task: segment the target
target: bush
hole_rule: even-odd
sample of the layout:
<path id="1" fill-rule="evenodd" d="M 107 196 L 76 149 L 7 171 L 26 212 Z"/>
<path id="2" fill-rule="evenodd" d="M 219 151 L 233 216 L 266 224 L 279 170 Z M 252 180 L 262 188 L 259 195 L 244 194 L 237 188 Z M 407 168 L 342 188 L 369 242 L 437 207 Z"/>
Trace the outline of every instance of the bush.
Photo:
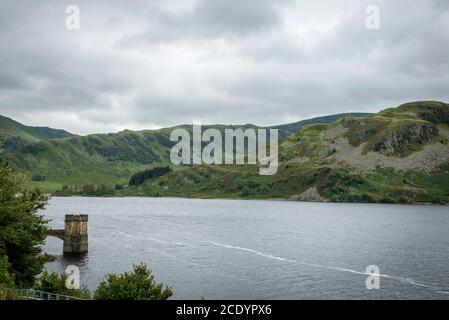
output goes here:
<path id="1" fill-rule="evenodd" d="M 247 197 L 251 197 L 255 196 L 255 191 L 254 193 L 253 189 L 252 189 L 247 186 L 243 186 L 245 187 L 239 187 L 239 189 L 243 190 L 240 192 L 240 196 L 245 198 Z"/>
<path id="2" fill-rule="evenodd" d="M 2 286 L 8 288 L 14 288 L 15 286 L 14 282 L 14 278 L 9 269 L 9 264 L 8 259 L 6 255 L 2 256 L 0 256 L 0 286 Z"/>
<path id="3" fill-rule="evenodd" d="M 22 296 L 18 293 L 4 285 L 0 284 L 0 300 L 27 300 L 27 298 Z"/>
<path id="4" fill-rule="evenodd" d="M 34 174 L 31 179 L 33 181 L 44 181 L 46 180 L 46 176 L 44 175 L 38 174 Z"/>
<path id="5" fill-rule="evenodd" d="M 145 264 L 141 263 L 141 264 L 133 266 L 133 272 L 126 272 L 120 275 L 112 274 L 108 274 L 105 280 L 101 282 L 94 294 L 94 299 L 99 300 L 165 300 L 172 296 L 172 291 L 169 287 L 156 283 L 150 269 Z"/>
<path id="6" fill-rule="evenodd" d="M 82 189 L 81 194 L 85 196 L 101 196 L 114 195 L 114 190 L 111 186 L 101 185 L 97 186 L 92 184 L 87 184 L 82 187 Z"/>
<path id="7" fill-rule="evenodd" d="M 66 273 L 59 274 L 55 272 L 50 272 L 44 271 L 40 277 L 37 280 L 34 286 L 34 289 L 51 293 L 81 298 L 90 299 L 90 294 L 89 290 L 85 288 L 77 289 L 67 289 L 66 282 L 68 277 Z"/>

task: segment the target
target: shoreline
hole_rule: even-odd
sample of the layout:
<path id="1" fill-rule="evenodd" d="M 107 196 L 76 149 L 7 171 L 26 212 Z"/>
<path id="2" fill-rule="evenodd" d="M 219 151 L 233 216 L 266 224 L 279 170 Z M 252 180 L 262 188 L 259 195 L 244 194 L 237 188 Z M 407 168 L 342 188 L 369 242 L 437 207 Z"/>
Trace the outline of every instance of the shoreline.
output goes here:
<path id="1" fill-rule="evenodd" d="M 47 194 L 51 198 L 118 198 L 144 198 L 159 199 L 163 198 L 170 199 L 176 199 L 199 200 L 226 200 L 233 201 L 237 200 L 248 201 L 256 201 L 291 202 L 305 203 L 330 204 L 366 204 L 389 205 L 414 206 L 449 206 L 449 203 L 416 202 L 410 203 L 397 203 L 375 202 L 351 202 L 317 201 L 309 201 L 293 200 L 282 198 L 227 198 L 205 197 L 197 197 L 175 196 L 154 196 L 132 195 L 127 195 L 95 196 L 73 195 L 64 196 Z"/>

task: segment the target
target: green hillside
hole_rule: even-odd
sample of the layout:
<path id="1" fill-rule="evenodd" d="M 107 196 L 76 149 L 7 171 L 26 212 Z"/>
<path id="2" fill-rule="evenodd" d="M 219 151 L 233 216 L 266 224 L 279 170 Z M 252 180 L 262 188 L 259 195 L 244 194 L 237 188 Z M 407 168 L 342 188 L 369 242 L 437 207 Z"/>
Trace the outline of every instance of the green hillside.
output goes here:
<path id="1" fill-rule="evenodd" d="M 15 167 L 27 173 L 31 177 L 39 177 L 35 184 L 42 187 L 46 190 L 65 184 L 81 185 L 88 184 L 105 185 L 126 184 L 132 174 L 138 171 L 158 165 L 169 164 L 170 149 L 175 143 L 170 141 L 170 134 L 174 128 L 184 128 L 191 131 L 192 127 L 185 125 L 177 127 L 154 130 L 135 131 L 127 130 L 118 133 L 104 134 L 98 134 L 40 141 L 22 146 L 5 154 L 6 159 Z M 222 131 L 227 128 L 234 128 L 238 126 L 229 126 L 217 125 L 213 127 Z M 213 126 L 204 126 L 204 130 Z M 249 124 L 247 127 L 258 128 Z"/>
<path id="2" fill-rule="evenodd" d="M 38 175 L 45 177 L 45 181 L 81 185 L 89 183 L 98 184 L 105 184 L 126 183 L 132 174 L 155 163 L 162 163 L 168 161 L 170 147 L 173 143 L 169 141 L 169 130 L 160 130 L 158 131 L 144 131 L 138 132 L 128 131 L 112 134 L 98 134 L 82 137 L 80 136 L 42 141 L 24 146 L 20 149 L 5 155 L 12 165 L 28 173 L 30 177 Z"/>
<path id="3" fill-rule="evenodd" d="M 64 130 L 54 129 L 46 127 L 33 127 L 24 125 L 9 118 L 0 115 L 0 147 L 9 151 L 17 149 L 25 145 L 43 140 L 68 137 L 73 136 L 72 134 Z"/>
<path id="4" fill-rule="evenodd" d="M 354 117 L 364 117 L 372 114 L 370 113 L 343 113 L 339 114 L 313 118 L 300 121 L 292 123 L 269 127 L 279 129 L 279 135 L 282 139 L 286 137 L 301 130 L 304 126 L 318 123 L 323 124 L 328 124 L 336 121 L 342 118 L 351 116 Z"/>
<path id="5" fill-rule="evenodd" d="M 284 132 L 301 128 L 280 140 L 279 153 L 280 166 L 277 175 L 260 177 L 258 165 L 188 166 L 173 166 L 169 160 L 169 152 L 174 143 L 168 139 L 173 128 L 135 132 L 127 130 L 119 133 L 89 135 L 39 141 L 5 153 L 5 157 L 16 167 L 27 173 L 32 180 L 30 184 L 61 195 L 81 194 L 104 195 L 175 196 L 213 198 L 275 198 L 312 201 L 419 203 L 449 203 L 449 105 L 439 102 L 415 102 L 384 110 L 376 114 L 344 114 L 315 119 L 277 127 Z M 128 187 L 128 181 L 133 174 L 170 165 L 172 170 L 165 171 L 163 175 L 147 179 L 141 184 Z M 241 126 L 203 126 L 203 130 L 213 127 L 222 131 L 227 128 L 259 128 L 251 125 Z M 192 126 L 179 126 L 190 130 Z M 330 119 L 337 120 L 329 123 Z"/>
<path id="6" fill-rule="evenodd" d="M 5 156 L 12 165 L 28 174 L 32 180 L 32 185 L 38 186 L 49 192 L 60 188 L 64 184 L 82 186 L 86 184 L 104 185 L 126 184 L 133 173 L 159 165 L 169 164 L 170 149 L 175 144 L 168 139 L 173 129 L 182 128 L 192 131 L 191 125 L 182 125 L 176 127 L 153 130 L 136 131 L 126 130 L 118 133 L 104 134 L 96 134 L 85 136 L 75 136 L 59 139 L 45 140 L 34 138 L 37 142 L 18 145 L 13 148 L 7 148 Z M 17 135 L 28 127 L 9 121 L 0 130 L 4 132 Z M 216 128 L 222 132 L 226 129 L 245 128 L 260 128 L 249 124 L 244 126 L 230 125 L 214 125 L 202 126 L 203 130 L 210 128 Z M 24 141 L 26 136 L 22 135 Z M 28 137 L 28 142 L 32 139 Z"/>
<path id="7" fill-rule="evenodd" d="M 448 122 L 449 105 L 437 102 L 419 102 L 403 105 L 397 108 L 385 110 L 377 114 L 365 117 L 346 117 L 330 124 L 307 125 L 300 131 L 283 140 L 280 146 L 280 165 L 277 175 L 260 177 L 257 166 L 197 166 L 175 171 L 159 178 L 148 181 L 140 186 L 127 189 L 121 192 L 125 195 L 180 196 L 214 198 L 275 198 L 310 201 L 407 203 L 449 203 L 449 131 Z"/>

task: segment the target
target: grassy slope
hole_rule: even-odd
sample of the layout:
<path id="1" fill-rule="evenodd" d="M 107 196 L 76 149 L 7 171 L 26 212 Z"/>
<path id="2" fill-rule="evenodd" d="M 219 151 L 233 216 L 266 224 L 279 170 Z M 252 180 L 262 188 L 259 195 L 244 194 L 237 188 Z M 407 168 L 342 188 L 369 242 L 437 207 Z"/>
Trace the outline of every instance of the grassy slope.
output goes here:
<path id="1" fill-rule="evenodd" d="M 430 142 L 434 142 L 439 141 L 444 142 L 446 139 L 438 133 L 438 126 L 447 126 L 449 123 L 449 106 L 439 102 L 416 102 L 402 105 L 397 108 L 391 108 L 357 122 L 349 127 L 347 137 L 349 141 L 353 146 L 357 146 L 363 143 L 365 144 L 365 152 L 376 151 L 389 155 L 393 155 L 402 157 L 410 155 L 414 152 L 422 150 L 422 147 Z"/>
<path id="2" fill-rule="evenodd" d="M 392 170 L 376 170 L 363 174 L 340 167 L 301 165 L 282 165 L 275 176 L 259 176 L 257 167 L 251 166 L 240 167 L 236 169 L 228 166 L 215 167 L 201 166 L 176 171 L 159 178 L 149 181 L 138 187 L 126 188 L 120 195 L 159 196 L 177 196 L 198 198 L 250 198 L 259 199 L 274 198 L 287 199 L 302 193 L 312 187 L 316 187 L 323 197 L 332 201 L 341 202 L 421 203 L 449 203 L 449 166 L 445 165 L 435 172 L 431 174 L 415 172 L 400 172 Z"/>
<path id="3" fill-rule="evenodd" d="M 118 133 L 108 134 L 97 134 L 85 136 L 76 136 L 65 138 L 49 140 L 43 140 L 27 137 L 28 141 L 33 139 L 38 142 L 25 144 L 14 150 L 5 154 L 6 158 L 17 168 L 27 173 L 30 178 L 35 175 L 45 176 L 45 181 L 31 181 L 31 185 L 39 187 L 48 192 L 53 192 L 60 189 L 63 184 L 75 185 L 80 186 L 87 184 L 105 185 L 126 184 L 133 173 L 158 165 L 169 164 L 169 151 L 174 143 L 169 140 L 170 133 L 176 128 L 184 128 L 190 131 L 192 127 L 187 125 L 158 130 L 134 131 L 126 130 Z M 19 134 L 26 127 L 14 122 L 8 121 L 0 125 L 0 130 L 12 134 Z M 220 125 L 202 126 L 202 129 L 215 128 L 222 132 L 226 129 L 245 128 L 260 128 L 253 125 L 236 126 Z M 314 121 L 334 119 L 340 116 L 330 116 L 329 119 L 318 118 Z M 301 122 L 296 125 L 301 125 L 305 122 Z"/>
<path id="4" fill-rule="evenodd" d="M 449 164 L 444 165 L 430 174 L 416 171 L 402 172 L 388 169 L 380 169 L 364 172 L 343 166 L 328 160 L 332 153 L 319 135 L 344 125 L 347 126 L 347 137 L 353 146 L 363 145 L 367 150 L 374 150 L 377 143 L 399 132 L 402 138 L 404 128 L 425 124 L 448 128 L 447 105 L 434 102 L 406 104 L 395 109 L 388 109 L 369 117 L 341 119 L 329 124 L 306 125 L 302 130 L 291 135 L 282 141 L 279 151 L 281 164 L 277 174 L 273 176 L 259 176 L 258 166 L 209 166 L 173 167 L 174 171 L 162 177 L 147 182 L 140 186 L 117 191 L 117 195 L 174 196 L 212 198 L 289 198 L 300 194 L 312 187 L 316 188 L 322 197 L 334 201 L 367 202 L 396 202 L 400 203 L 421 202 L 449 202 Z M 32 182 L 32 186 L 39 186 L 48 191 L 59 189 L 63 183 L 81 186 L 87 183 L 112 185 L 117 184 L 126 184 L 131 174 L 149 167 L 168 163 L 168 155 L 172 144 L 168 138 L 172 128 L 162 130 L 137 132 L 129 131 L 114 134 L 67 138 L 35 143 L 18 152 L 7 155 L 13 164 L 31 174 L 38 173 L 48 177 L 44 182 Z M 435 138 L 407 141 L 409 135 L 405 134 L 408 147 L 388 156 L 400 157 L 418 151 L 426 144 L 433 143 Z M 227 126 L 217 126 L 221 131 Z"/>
<path id="5" fill-rule="evenodd" d="M 371 115 L 371 113 L 343 113 L 339 114 L 313 118 L 300 121 L 292 123 L 281 125 L 270 127 L 279 129 L 279 136 L 284 138 L 301 130 L 305 126 L 319 123 L 322 124 L 328 124 L 337 121 L 342 118 L 351 116 L 352 117 L 363 117 Z"/>
<path id="6" fill-rule="evenodd" d="M 5 137 L 14 137 L 19 138 L 23 140 L 28 143 L 38 142 L 38 141 L 56 138 L 68 137 L 73 135 L 66 131 L 62 130 L 54 129 L 46 127 L 36 127 L 26 126 L 9 118 L 0 115 L 0 136 Z"/>
<path id="7" fill-rule="evenodd" d="M 377 143 L 392 136 L 404 138 L 397 151 L 389 156 L 402 157 L 421 150 L 423 146 L 445 138 L 436 133 L 436 137 L 423 138 L 418 135 L 413 139 L 408 135 L 403 136 L 404 127 L 419 128 L 423 125 L 447 127 L 449 107 L 439 103 L 427 102 L 402 105 L 395 109 L 389 109 L 378 114 L 358 119 L 340 120 L 331 124 L 320 124 L 306 126 L 299 132 L 288 137 L 279 147 L 281 165 L 276 175 L 265 177 L 259 175 L 257 166 L 199 166 L 178 170 L 160 178 L 147 182 L 142 186 L 125 190 L 121 194 L 128 195 L 174 196 L 236 198 L 287 198 L 298 195 L 315 186 L 321 196 L 332 201 L 364 202 L 425 203 L 449 203 L 449 162 L 430 173 L 415 171 L 402 172 L 391 169 L 378 169 L 367 172 L 336 164 L 326 158 L 332 155 L 332 151 L 325 146 L 320 134 L 339 127 L 349 120 L 347 137 L 354 146 L 362 144 L 369 150 L 373 150 Z M 306 159 L 299 163 L 292 160 L 299 159 Z"/>
<path id="8" fill-rule="evenodd" d="M 44 186 L 45 191 L 47 186 L 52 186 L 47 182 L 53 182 L 78 185 L 91 183 L 112 185 L 118 183 L 126 183 L 132 174 L 155 163 L 167 162 L 171 143 L 169 139 L 169 131 L 165 130 L 158 131 L 143 131 L 139 132 L 125 131 L 114 134 L 92 135 L 84 137 L 74 137 L 44 141 L 28 145 L 17 151 L 6 154 L 6 158 L 16 167 L 28 173 L 30 177 L 34 174 L 44 175 L 47 183 L 36 183 Z"/>

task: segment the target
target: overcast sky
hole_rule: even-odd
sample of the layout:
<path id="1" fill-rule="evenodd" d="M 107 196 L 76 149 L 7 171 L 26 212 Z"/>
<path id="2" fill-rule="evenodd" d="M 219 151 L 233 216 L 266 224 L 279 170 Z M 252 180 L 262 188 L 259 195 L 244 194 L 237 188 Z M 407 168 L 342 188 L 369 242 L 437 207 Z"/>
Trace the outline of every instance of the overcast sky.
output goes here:
<path id="1" fill-rule="evenodd" d="M 290 122 L 321 115 L 352 111 L 373 112 L 411 100 L 449 100 L 449 0 L 392 0 L 380 1 L 342 0 L 310 1 L 296 0 L 196 0 L 124 1 L 0 0 L 0 114 L 11 117 L 26 124 L 62 128 L 78 134 L 118 131 L 124 129 L 150 129 L 184 123 L 220 123 L 272 125 Z M 80 30 L 67 30 L 65 7 L 73 4 L 80 8 Z M 366 28 L 367 7 L 370 3 L 380 8 L 380 30 L 370 30 Z"/>

